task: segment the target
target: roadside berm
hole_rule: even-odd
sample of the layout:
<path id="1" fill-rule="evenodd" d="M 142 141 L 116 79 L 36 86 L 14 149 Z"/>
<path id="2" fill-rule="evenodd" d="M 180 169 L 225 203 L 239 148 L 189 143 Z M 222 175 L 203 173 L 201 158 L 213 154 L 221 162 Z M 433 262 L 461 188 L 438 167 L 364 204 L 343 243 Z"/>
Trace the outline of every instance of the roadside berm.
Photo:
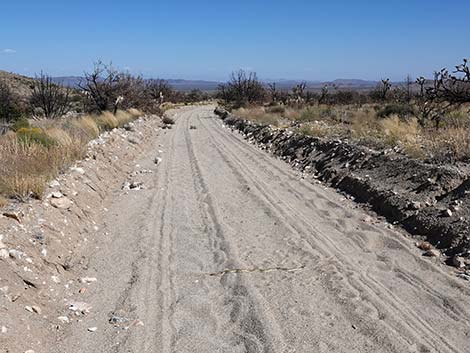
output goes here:
<path id="1" fill-rule="evenodd" d="M 50 183 L 42 200 L 12 201 L 0 211 L 0 352 L 40 352 L 45 343 L 40 338 L 50 337 L 51 330 L 60 336 L 71 322 L 79 320 L 92 309 L 86 301 L 87 292 L 100 280 L 88 266 L 88 261 L 98 249 L 97 240 L 112 236 L 102 228 L 102 220 L 109 211 L 110 204 L 116 195 L 137 191 L 126 189 L 123 185 L 143 186 L 143 178 L 152 171 L 142 169 L 136 162 L 144 155 L 158 149 L 156 136 L 162 132 L 160 116 L 146 116 L 117 129 L 105 133 L 88 144 L 86 159 L 78 162 L 66 172 Z"/>

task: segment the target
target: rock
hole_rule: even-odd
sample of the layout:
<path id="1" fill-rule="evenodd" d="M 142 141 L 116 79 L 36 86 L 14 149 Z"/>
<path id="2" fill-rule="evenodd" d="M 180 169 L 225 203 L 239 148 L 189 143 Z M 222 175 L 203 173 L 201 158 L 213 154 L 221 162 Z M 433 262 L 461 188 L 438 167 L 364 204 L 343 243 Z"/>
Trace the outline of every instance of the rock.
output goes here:
<path id="1" fill-rule="evenodd" d="M 60 282 L 60 281 L 59 277 L 55 276 L 51 276 L 51 280 L 55 283 L 59 284 Z"/>
<path id="2" fill-rule="evenodd" d="M 69 304 L 69 309 L 77 314 L 85 314 L 89 313 L 92 307 L 90 304 L 83 302 L 73 302 Z"/>
<path id="3" fill-rule="evenodd" d="M 461 273 L 462 274 L 458 274 L 457 277 L 465 280 L 470 281 L 470 275 L 465 274 Z"/>
<path id="4" fill-rule="evenodd" d="M 432 249 L 432 245 L 428 242 L 424 241 L 420 241 L 416 243 L 415 242 L 416 247 L 420 248 L 419 249 L 427 251 Z"/>
<path id="5" fill-rule="evenodd" d="M 157 156 L 154 160 L 154 162 L 157 166 L 158 165 L 162 162 L 162 158 L 158 157 Z"/>
<path id="6" fill-rule="evenodd" d="M 130 320 L 127 318 L 115 315 L 112 315 L 110 319 L 109 318 L 109 323 L 114 325 L 117 326 L 121 324 L 126 323 Z"/>
<path id="7" fill-rule="evenodd" d="M 60 197 L 62 198 L 53 198 L 50 200 L 50 204 L 54 207 L 60 209 L 68 209 L 71 207 L 72 203 L 72 202 L 69 198 L 65 197 Z"/>
<path id="8" fill-rule="evenodd" d="M 89 284 L 90 283 L 95 282 L 98 280 L 94 277 L 85 277 L 80 279 L 80 282 L 83 283 Z"/>
<path id="9" fill-rule="evenodd" d="M 34 306 L 25 306 L 25 310 L 30 312 L 32 313 L 41 314 L 42 312 L 41 308 L 37 306 L 33 305 Z"/>
<path id="10" fill-rule="evenodd" d="M 65 196 L 59 191 L 55 191 L 53 192 L 49 195 L 53 198 L 61 198 Z"/>
<path id="11" fill-rule="evenodd" d="M 6 246 L 3 242 L 3 235 L 0 234 L 0 249 L 2 249 L 6 248 Z"/>
<path id="12" fill-rule="evenodd" d="M 190 130 L 198 129 L 197 128 L 197 127 L 193 125 L 190 125 Z"/>
<path id="13" fill-rule="evenodd" d="M 123 190 L 130 190 L 130 183 L 126 181 L 121 188 Z"/>
<path id="14" fill-rule="evenodd" d="M 4 211 L 3 216 L 9 218 L 16 220 L 19 223 L 21 223 L 21 221 L 18 215 L 14 213 L 9 212 L 5 212 Z"/>
<path id="15" fill-rule="evenodd" d="M 96 327 L 89 327 L 87 330 L 90 332 L 96 332 L 98 328 Z"/>
<path id="16" fill-rule="evenodd" d="M 9 252 L 8 251 L 10 257 L 18 260 L 22 260 L 21 259 L 24 255 L 25 254 L 21 251 L 14 249 L 10 249 Z"/>
<path id="17" fill-rule="evenodd" d="M 4 249 L 0 249 L 0 258 L 7 259 L 9 257 L 9 253 L 8 250 Z"/>
<path id="18" fill-rule="evenodd" d="M 60 185 L 60 183 L 56 180 L 55 180 L 53 181 L 49 184 L 50 189 L 51 188 L 59 187 Z"/>
<path id="19" fill-rule="evenodd" d="M 416 201 L 412 201 L 409 205 L 409 208 L 414 210 L 418 210 L 422 208 L 422 204 L 420 202 Z"/>
<path id="20" fill-rule="evenodd" d="M 33 350 L 27 350 L 23 353 L 35 353 L 35 351 Z"/>
<path id="21" fill-rule="evenodd" d="M 140 143 L 140 142 L 136 137 L 130 136 L 127 138 L 128 142 L 130 142 L 132 144 L 136 144 L 136 145 Z"/>
<path id="22" fill-rule="evenodd" d="M 130 131 L 132 132 L 136 130 L 134 123 L 130 122 L 128 123 L 123 126 L 126 131 Z"/>
<path id="23" fill-rule="evenodd" d="M 70 319 L 66 316 L 59 316 L 58 319 L 61 323 L 69 323 L 70 321 Z"/>
<path id="24" fill-rule="evenodd" d="M 83 168 L 79 167 L 72 167 L 69 169 L 73 172 L 83 175 L 85 174 L 85 170 Z"/>
<path id="25" fill-rule="evenodd" d="M 450 209 L 447 209 L 443 212 L 444 216 L 448 217 L 452 217 L 453 213 Z"/>
<path id="26" fill-rule="evenodd" d="M 427 251 L 422 255 L 429 257 L 435 257 L 439 258 L 441 254 L 439 250 L 435 249 L 431 249 Z"/>
<path id="27" fill-rule="evenodd" d="M 7 327 L 6 326 L 2 326 L 0 331 L 2 334 L 6 334 L 8 331 Z"/>
<path id="28" fill-rule="evenodd" d="M 455 255 L 452 260 L 453 267 L 454 266 L 458 268 L 465 268 L 466 266 L 465 260 L 461 257 L 457 255 Z"/>

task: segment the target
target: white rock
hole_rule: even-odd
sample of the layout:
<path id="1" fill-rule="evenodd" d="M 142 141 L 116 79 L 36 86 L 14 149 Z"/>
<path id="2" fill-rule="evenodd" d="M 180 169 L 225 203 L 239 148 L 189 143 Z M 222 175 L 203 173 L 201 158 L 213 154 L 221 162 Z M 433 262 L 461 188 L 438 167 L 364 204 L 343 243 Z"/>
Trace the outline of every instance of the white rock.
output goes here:
<path id="1" fill-rule="evenodd" d="M 55 191 L 50 194 L 52 196 L 50 197 L 57 198 L 62 198 L 64 195 L 59 191 Z"/>
<path id="2" fill-rule="evenodd" d="M 1 328 L 1 333 L 4 334 L 8 332 L 8 331 L 7 327 L 3 326 Z"/>
<path id="3" fill-rule="evenodd" d="M 60 281 L 59 277 L 55 276 L 51 276 L 52 281 L 55 283 L 59 284 L 60 282 Z"/>
<path id="4" fill-rule="evenodd" d="M 60 184 L 57 180 L 53 180 L 49 185 L 49 187 L 53 188 L 61 186 L 60 185 Z"/>
<path id="5" fill-rule="evenodd" d="M 59 316 L 58 319 L 60 322 L 65 323 L 69 323 L 70 321 L 70 319 L 66 316 Z"/>
<path id="6" fill-rule="evenodd" d="M 1 258 L 5 259 L 9 257 L 9 251 L 6 249 L 0 249 L 0 258 Z"/>
<path id="7" fill-rule="evenodd" d="M 53 198 L 50 200 L 50 204 L 54 207 L 58 208 L 59 209 L 68 209 L 71 207 L 72 203 L 72 201 L 66 197 L 63 197 L 59 198 Z"/>
<path id="8" fill-rule="evenodd" d="M 69 308 L 72 311 L 77 313 L 78 314 L 83 313 L 81 314 L 85 314 L 89 313 L 92 307 L 88 304 L 84 302 L 72 302 L 74 303 L 70 303 Z"/>
<path id="9" fill-rule="evenodd" d="M 12 258 L 17 259 L 21 259 L 24 254 L 24 253 L 18 250 L 14 249 L 10 249 L 9 252 L 9 256 Z"/>
<path id="10" fill-rule="evenodd" d="M 90 332 L 96 332 L 98 328 L 96 327 L 89 327 L 88 330 Z"/>
<path id="11" fill-rule="evenodd" d="M 83 168 L 79 167 L 72 167 L 69 169 L 73 172 L 75 172 L 79 174 L 83 175 L 85 174 L 85 170 Z"/>
<path id="12" fill-rule="evenodd" d="M 93 277 L 83 277 L 85 278 L 81 278 L 80 281 L 81 283 L 85 283 L 87 284 L 92 283 L 97 281 L 97 278 Z"/>

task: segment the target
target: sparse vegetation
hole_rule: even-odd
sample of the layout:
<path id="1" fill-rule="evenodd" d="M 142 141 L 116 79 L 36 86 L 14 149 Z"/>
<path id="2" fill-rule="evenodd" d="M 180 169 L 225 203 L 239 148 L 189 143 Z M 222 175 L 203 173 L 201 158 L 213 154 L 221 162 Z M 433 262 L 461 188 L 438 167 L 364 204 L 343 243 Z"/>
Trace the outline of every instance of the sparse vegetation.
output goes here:
<path id="1" fill-rule="evenodd" d="M 30 99 L 30 104 L 34 114 L 38 113 L 42 117 L 50 119 L 58 118 L 69 112 L 71 108 L 70 99 L 71 89 L 55 84 L 50 76 L 42 73 L 36 78 L 33 90 Z"/>
<path id="2" fill-rule="evenodd" d="M 138 111 L 134 109 L 127 111 L 119 111 L 114 115 L 108 112 L 98 115 L 91 115 L 55 122 L 45 120 L 38 122 L 36 126 L 19 128 L 16 132 L 12 131 L 0 137 L 0 188 L 1 197 L 24 199 L 30 197 L 40 198 L 48 181 L 64 170 L 77 160 L 83 157 L 86 149 L 86 145 L 90 139 L 97 137 L 99 133 L 123 125 L 142 114 Z"/>
<path id="3" fill-rule="evenodd" d="M 248 78 L 245 73 L 232 74 L 231 81 L 219 89 L 219 96 L 227 107 L 236 115 L 256 122 L 285 128 L 293 124 L 296 132 L 311 136 L 326 137 L 333 136 L 351 139 L 374 148 L 398 147 L 412 157 L 432 160 L 438 162 L 470 161 L 470 83 L 470 70 L 467 59 L 457 66 L 452 74 L 445 69 L 436 73 L 433 80 L 418 78 L 413 87 L 413 80 L 408 76 L 402 84 L 394 87 L 389 79 L 382 80 L 376 88 L 370 92 L 342 91 L 333 86 L 324 86 L 320 93 L 308 91 L 307 86 L 304 82 L 293 87 L 290 92 L 282 94 L 274 83 L 257 88 L 266 92 L 257 94 L 258 101 L 250 101 L 245 94 L 229 94 L 231 87 L 242 87 L 255 78 L 257 74 L 251 74 Z M 231 88 L 237 93 L 244 90 Z M 241 104 L 242 108 L 233 109 Z"/>

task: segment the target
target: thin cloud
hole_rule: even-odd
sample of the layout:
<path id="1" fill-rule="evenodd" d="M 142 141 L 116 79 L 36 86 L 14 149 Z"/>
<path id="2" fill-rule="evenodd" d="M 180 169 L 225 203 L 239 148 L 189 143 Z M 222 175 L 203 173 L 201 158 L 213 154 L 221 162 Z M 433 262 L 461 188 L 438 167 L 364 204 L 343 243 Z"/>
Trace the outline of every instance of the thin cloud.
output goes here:
<path id="1" fill-rule="evenodd" d="M 8 48 L 4 49 L 1 51 L 5 54 L 13 54 L 17 52 L 16 50 Z"/>

